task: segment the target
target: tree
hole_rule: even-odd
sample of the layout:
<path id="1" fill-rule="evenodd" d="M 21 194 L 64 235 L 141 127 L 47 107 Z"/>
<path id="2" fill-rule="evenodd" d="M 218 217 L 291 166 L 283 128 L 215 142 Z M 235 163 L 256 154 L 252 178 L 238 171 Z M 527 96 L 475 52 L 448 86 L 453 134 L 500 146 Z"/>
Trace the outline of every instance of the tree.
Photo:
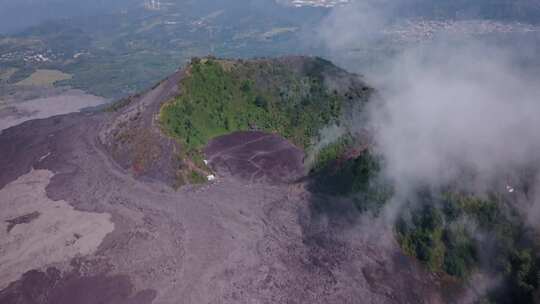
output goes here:
<path id="1" fill-rule="evenodd" d="M 268 105 L 268 101 L 262 96 L 261 95 L 257 95 L 255 99 L 255 105 L 261 108 L 266 109 L 267 109 Z"/>

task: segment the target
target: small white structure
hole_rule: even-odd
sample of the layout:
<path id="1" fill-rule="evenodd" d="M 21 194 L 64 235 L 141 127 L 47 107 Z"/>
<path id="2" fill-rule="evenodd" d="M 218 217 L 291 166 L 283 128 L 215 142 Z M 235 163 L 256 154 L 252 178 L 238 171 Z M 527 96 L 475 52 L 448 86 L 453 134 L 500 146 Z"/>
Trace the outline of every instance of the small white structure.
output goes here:
<path id="1" fill-rule="evenodd" d="M 207 165 L 208 165 L 209 161 L 208 163 L 208 160 L 203 160 L 204 164 Z"/>
<path id="2" fill-rule="evenodd" d="M 515 190 L 512 186 L 508 185 L 507 184 L 506 188 L 509 193 L 513 193 Z"/>
<path id="3" fill-rule="evenodd" d="M 208 175 L 207 178 L 208 181 L 213 181 L 217 178 L 213 175 Z"/>

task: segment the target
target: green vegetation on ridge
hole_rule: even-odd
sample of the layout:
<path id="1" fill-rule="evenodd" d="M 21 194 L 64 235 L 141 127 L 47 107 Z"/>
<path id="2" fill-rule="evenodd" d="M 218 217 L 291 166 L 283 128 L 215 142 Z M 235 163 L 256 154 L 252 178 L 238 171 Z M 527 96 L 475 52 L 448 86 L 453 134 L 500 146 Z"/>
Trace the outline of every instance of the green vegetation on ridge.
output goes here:
<path id="1" fill-rule="evenodd" d="M 396 227 L 397 239 L 404 252 L 424 262 L 431 271 L 443 273 L 460 278 L 465 278 L 475 271 L 480 270 L 502 278 L 507 288 L 491 294 L 496 303 L 533 303 L 534 292 L 539 286 L 540 264 L 533 251 L 533 242 L 523 225 L 512 209 L 507 207 L 501 197 L 493 195 L 487 198 L 448 192 L 437 196 L 425 193 L 419 195 L 419 207 L 412 209 L 408 214 L 398 220 Z"/>
<path id="2" fill-rule="evenodd" d="M 392 194 L 392 189 L 387 182 L 379 179 L 383 163 L 381 157 L 373 154 L 367 146 L 362 148 L 359 142 L 352 135 L 348 134 L 341 137 L 334 142 L 327 145 L 317 152 L 314 163 L 311 168 L 311 174 L 314 179 L 310 187 L 312 191 L 333 195 L 350 197 L 358 210 L 362 212 L 368 211 L 378 214 L 381 209 L 390 198 Z"/>
<path id="3" fill-rule="evenodd" d="M 335 92 L 329 92 L 320 73 L 329 63 L 320 59 L 313 59 L 313 68 L 304 74 L 295 71 L 284 63 L 272 61 L 248 61 L 236 63 L 209 59 L 195 60 L 190 67 L 189 74 L 182 82 L 183 93 L 172 102 L 162 107 L 161 120 L 167 132 L 182 142 L 189 152 L 200 150 L 211 138 L 240 130 L 258 129 L 270 132 L 276 132 L 289 139 L 300 147 L 309 147 L 321 128 L 337 121 L 340 116 L 345 97 Z"/>

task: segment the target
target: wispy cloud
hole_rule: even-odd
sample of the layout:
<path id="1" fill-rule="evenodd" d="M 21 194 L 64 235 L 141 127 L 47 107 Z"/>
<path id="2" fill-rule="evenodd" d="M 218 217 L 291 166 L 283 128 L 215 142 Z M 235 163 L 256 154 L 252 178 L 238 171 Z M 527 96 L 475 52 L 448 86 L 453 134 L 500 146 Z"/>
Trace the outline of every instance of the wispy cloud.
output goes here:
<path id="1" fill-rule="evenodd" d="M 501 46 L 496 39 L 481 39 L 473 35 L 440 33 L 429 42 L 406 45 L 391 57 L 384 58 L 384 64 L 367 76 L 373 86 L 378 90 L 380 98 L 372 103 L 367 116 L 375 135 L 376 149 L 385 159 L 386 167 L 384 173 L 395 182 L 397 193 L 405 194 L 421 185 L 436 187 L 455 182 L 470 191 L 482 192 L 489 187 L 500 187 L 489 190 L 505 191 L 504 184 L 513 182 L 523 169 L 534 167 L 539 163 L 540 153 L 540 90 L 538 69 L 528 69 L 533 50 L 538 47 L 533 40 L 515 39 L 519 44 Z M 352 5 L 335 9 L 321 25 L 319 38 L 322 43 L 341 63 L 351 61 L 346 55 L 349 51 L 383 40 L 385 29 L 403 17 L 396 2 L 358 1 Z M 464 169 L 469 173 L 467 183 L 459 183 L 464 177 Z M 536 199 L 532 198 L 528 203 L 536 205 Z"/>

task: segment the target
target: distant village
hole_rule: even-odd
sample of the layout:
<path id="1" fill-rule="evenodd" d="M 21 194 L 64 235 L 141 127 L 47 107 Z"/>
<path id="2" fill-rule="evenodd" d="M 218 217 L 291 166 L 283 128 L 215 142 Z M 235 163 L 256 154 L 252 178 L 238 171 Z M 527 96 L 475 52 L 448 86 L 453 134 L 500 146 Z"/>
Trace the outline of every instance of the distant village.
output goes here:
<path id="1" fill-rule="evenodd" d="M 316 7 L 329 7 L 327 8 L 334 7 L 340 5 L 346 4 L 350 2 L 350 0 L 294 0 L 290 1 L 293 6 L 298 7 L 303 7 L 307 6 Z"/>
<path id="2" fill-rule="evenodd" d="M 469 36 L 495 34 L 514 33 L 540 32 L 539 26 L 517 22 L 504 22 L 488 20 L 450 20 L 440 21 L 419 19 L 421 20 L 408 20 L 402 23 L 394 25 L 384 30 L 384 34 L 388 35 L 390 39 L 400 42 L 419 42 L 433 39 L 436 35 L 445 34 L 460 36 Z"/>

